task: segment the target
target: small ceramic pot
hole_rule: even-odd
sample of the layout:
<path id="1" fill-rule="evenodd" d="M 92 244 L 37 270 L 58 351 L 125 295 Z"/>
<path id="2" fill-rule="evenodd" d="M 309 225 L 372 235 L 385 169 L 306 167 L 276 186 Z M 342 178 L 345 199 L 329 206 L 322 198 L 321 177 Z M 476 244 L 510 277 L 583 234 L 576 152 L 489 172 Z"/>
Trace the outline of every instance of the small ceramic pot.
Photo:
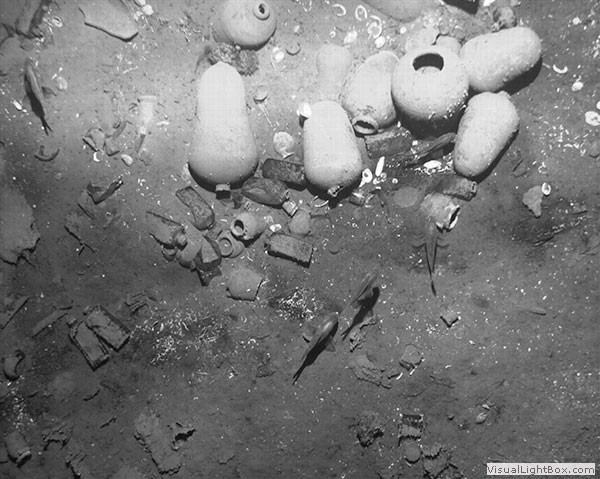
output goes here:
<path id="1" fill-rule="evenodd" d="M 251 269 L 243 266 L 237 267 L 231 272 L 227 281 L 227 289 L 229 296 L 235 299 L 253 301 L 256 297 L 259 288 L 264 279 L 262 275 Z"/>
<path id="2" fill-rule="evenodd" d="M 213 25 L 213 36 L 216 41 L 237 45 L 243 48 L 256 49 L 267 43 L 275 31 L 277 24 L 276 12 L 270 2 L 266 0 L 226 0 L 221 5 L 216 19 Z"/>
<path id="3" fill-rule="evenodd" d="M 233 236 L 230 230 L 224 230 L 217 236 L 217 243 L 221 252 L 221 255 L 226 258 L 234 258 L 238 256 L 243 252 L 245 247 L 242 241 Z"/>
<path id="4" fill-rule="evenodd" d="M 234 237 L 247 241 L 253 240 L 262 234 L 268 226 L 264 218 L 262 218 L 249 212 L 242 212 L 234 218 L 230 226 L 230 230 Z"/>
<path id="5" fill-rule="evenodd" d="M 403 117 L 412 127 L 419 136 L 426 136 L 431 135 L 438 136 L 454 129 L 458 121 L 460 113 L 467 99 L 469 86 L 468 77 L 466 71 L 457 55 L 444 47 L 433 46 L 411 50 L 403 57 L 399 61 L 392 78 L 392 96 L 395 104 L 401 112 Z"/>
<path id="6" fill-rule="evenodd" d="M 19 431 L 13 431 L 4 438 L 8 455 L 19 467 L 21 465 L 32 456 L 31 450 L 26 440 Z"/>
<path id="7" fill-rule="evenodd" d="M 328 44 L 320 47 L 317 52 L 316 63 L 318 75 L 317 86 L 317 99 L 337 101 L 340 95 L 344 83 L 350 70 L 352 62 L 352 55 L 349 50 L 343 47 L 335 45 Z"/>
<path id="8" fill-rule="evenodd" d="M 312 105 L 310 118 L 305 121 L 303 127 L 303 141 L 305 176 L 310 183 L 330 196 L 336 196 L 339 191 L 355 182 L 360 178 L 363 167 L 361 156 L 351 124 L 345 111 L 338 103 L 331 101 L 322 101 Z"/>
<path id="9" fill-rule="evenodd" d="M 453 163 L 456 173 L 467 178 L 477 178 L 489 172 L 501 153 L 513 138 L 519 127 L 519 118 L 517 110 L 505 92 L 495 93 L 485 92 L 474 96 L 470 101 L 459 125 L 453 155 Z"/>
<path id="10" fill-rule="evenodd" d="M 246 94 L 242 77 L 234 68 L 227 64 L 219 62 L 206 70 L 197 84 L 197 101 L 191 152 L 189 160 L 190 171 L 200 181 L 215 186 L 217 190 L 226 190 L 230 184 L 240 183 L 252 175 L 258 164 L 258 151 L 246 108 Z"/>
<path id="11" fill-rule="evenodd" d="M 396 120 L 396 112 L 391 93 L 391 87 L 392 75 L 398 63 L 398 57 L 391 51 L 382 51 L 371 56 L 360 66 L 344 86 L 341 96 L 342 105 L 348 113 L 352 124 L 356 132 L 363 135 L 374 134 L 379 130 L 392 125 Z"/>

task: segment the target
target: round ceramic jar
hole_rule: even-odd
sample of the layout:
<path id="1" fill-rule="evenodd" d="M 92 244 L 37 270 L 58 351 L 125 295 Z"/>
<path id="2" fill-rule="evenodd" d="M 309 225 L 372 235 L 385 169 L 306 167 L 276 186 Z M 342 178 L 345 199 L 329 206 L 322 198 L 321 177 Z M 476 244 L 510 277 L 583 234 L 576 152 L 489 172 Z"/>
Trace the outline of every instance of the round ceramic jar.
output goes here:
<path id="1" fill-rule="evenodd" d="M 392 97 L 404 120 L 417 136 L 439 135 L 452 130 L 456 127 L 461 111 L 464 106 L 468 96 L 469 86 L 468 75 L 458 55 L 443 47 L 433 46 L 413 49 L 400 59 L 392 77 Z"/>

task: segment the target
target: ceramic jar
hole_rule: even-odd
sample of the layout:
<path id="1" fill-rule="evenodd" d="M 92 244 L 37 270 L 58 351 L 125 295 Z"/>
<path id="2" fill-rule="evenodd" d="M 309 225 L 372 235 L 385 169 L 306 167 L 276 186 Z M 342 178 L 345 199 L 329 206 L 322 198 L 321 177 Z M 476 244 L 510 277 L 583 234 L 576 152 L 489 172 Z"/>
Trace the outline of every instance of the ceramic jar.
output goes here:
<path id="1" fill-rule="evenodd" d="M 469 178 L 477 178 L 489 172 L 496 160 L 512 139 L 519 126 L 519 118 L 517 110 L 511 101 L 509 95 L 504 92 L 497 93 L 485 92 L 474 96 L 470 101 L 460 122 L 455 142 L 453 163 L 455 171 L 462 176 Z"/>
<path id="2" fill-rule="evenodd" d="M 488 91 L 498 91 L 507 84 L 530 70 L 540 61 L 542 52 L 541 40 L 534 31 L 526 27 L 513 27 L 493 33 L 477 36 L 466 42 L 461 49 L 460 56 L 467 71 L 471 88 L 477 92 Z"/>
<path id="3" fill-rule="evenodd" d="M 418 136 L 440 135 L 454 129 L 458 121 L 461 111 L 467 99 L 469 86 L 467 73 L 458 56 L 446 48 L 433 45 L 428 47 L 417 48 L 409 51 L 399 61 L 392 78 L 392 96 L 395 104 L 401 112 L 403 120 L 411 127 Z"/>
<path id="4" fill-rule="evenodd" d="M 316 60 L 317 72 L 318 76 L 317 83 L 317 96 L 318 100 L 330 100 L 337 101 L 352 64 L 352 56 L 348 49 L 335 45 L 328 44 L 320 47 L 317 53 Z"/>
<path id="5" fill-rule="evenodd" d="M 335 197 L 339 191 L 355 182 L 360 177 L 363 167 L 361 157 L 352 126 L 344 109 L 338 103 L 331 101 L 323 101 L 312 104 L 310 117 L 305 120 L 303 127 L 303 140 L 305 175 L 309 183 Z"/>
<path id="6" fill-rule="evenodd" d="M 271 37 L 275 31 L 277 24 L 276 12 L 269 1 L 265 0 L 225 0 L 219 8 L 218 15 L 213 25 L 213 36 L 216 41 L 237 45 L 243 48 L 254 49 L 262 47 Z"/>
<path id="7" fill-rule="evenodd" d="M 228 185 L 238 183 L 250 177 L 258 165 L 258 151 L 246 108 L 246 93 L 242 78 L 234 68 L 227 64 L 219 62 L 205 71 L 197 84 L 197 103 L 191 154 L 189 160 L 190 171 L 198 180 L 221 189 L 227 189 Z"/>
<path id="8" fill-rule="evenodd" d="M 391 87 L 392 75 L 398 63 L 398 57 L 391 51 L 382 51 L 371 56 L 362 64 L 345 84 L 341 96 L 342 105 L 349 115 L 352 124 L 356 132 L 363 135 L 372 134 L 393 124 L 396 120 L 396 112 L 391 93 Z"/>

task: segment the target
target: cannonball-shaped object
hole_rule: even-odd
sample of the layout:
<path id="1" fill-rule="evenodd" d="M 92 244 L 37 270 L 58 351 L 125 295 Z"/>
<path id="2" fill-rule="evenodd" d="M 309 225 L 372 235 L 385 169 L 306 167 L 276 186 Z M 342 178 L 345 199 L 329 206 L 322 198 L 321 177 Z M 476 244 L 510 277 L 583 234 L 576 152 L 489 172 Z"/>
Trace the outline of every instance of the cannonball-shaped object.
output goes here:
<path id="1" fill-rule="evenodd" d="M 541 40 L 533 30 L 527 27 L 515 27 L 475 37 L 465 43 L 461 49 L 460 56 L 467 71 L 470 85 L 473 90 L 477 92 L 489 91 L 493 92 L 501 89 L 511 82 L 530 70 L 540 61 L 542 53 Z"/>
<path id="2" fill-rule="evenodd" d="M 213 36 L 216 41 L 238 45 L 243 48 L 252 49 L 257 49 L 266 44 L 276 30 L 277 22 L 277 15 L 270 1 L 264 0 L 225 0 L 219 8 L 218 14 L 213 26 Z"/>
<path id="3" fill-rule="evenodd" d="M 438 135 L 450 131 L 455 127 L 462 109 L 467 99 L 469 86 L 467 73 L 458 55 L 443 47 L 434 45 L 428 47 L 413 49 L 400 59 L 392 77 L 392 96 L 395 104 L 400 111 L 408 126 L 413 128 L 415 133 L 420 136 L 432 134 Z"/>
<path id="4" fill-rule="evenodd" d="M 487 173 L 518 130 L 519 124 L 518 112 L 506 92 L 495 93 L 485 92 L 472 97 L 460 122 L 455 142 L 453 163 L 455 171 L 462 176 L 469 178 L 476 178 Z"/>

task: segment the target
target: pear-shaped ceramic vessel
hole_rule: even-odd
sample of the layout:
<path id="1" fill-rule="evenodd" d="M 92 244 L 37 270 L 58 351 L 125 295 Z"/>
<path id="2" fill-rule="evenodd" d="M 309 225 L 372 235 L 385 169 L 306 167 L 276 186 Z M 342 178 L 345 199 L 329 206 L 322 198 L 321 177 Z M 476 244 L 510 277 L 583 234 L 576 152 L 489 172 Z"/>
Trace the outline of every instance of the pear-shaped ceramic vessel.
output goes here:
<path id="1" fill-rule="evenodd" d="M 342 105 L 348 113 L 352 124 L 356 132 L 363 135 L 372 134 L 393 124 L 396 120 L 396 112 L 392 97 L 391 90 L 392 75 L 399 61 L 397 56 L 392 51 L 382 51 L 371 56 L 361 65 L 345 84 L 341 96 Z"/>
<path id="2" fill-rule="evenodd" d="M 191 173 L 198 179 L 220 189 L 241 182 L 251 176 L 258 164 L 258 151 L 246 108 L 246 96 L 244 84 L 241 76 L 234 68 L 227 64 L 220 62 L 206 70 L 198 82 L 197 89 L 197 106 L 189 165 Z"/>
<path id="3" fill-rule="evenodd" d="M 512 139 L 519 127 L 519 118 L 517 110 L 511 101 L 509 95 L 504 92 L 497 93 L 483 92 L 471 98 L 459 125 L 455 143 L 453 164 L 456 172 L 461 175 L 468 178 L 476 178 L 489 172 L 501 153 Z"/>
<path id="4" fill-rule="evenodd" d="M 317 82 L 317 96 L 318 100 L 328 100 L 337 101 L 341 93 L 343 85 L 346 80 L 352 64 L 352 55 L 348 49 L 337 45 L 327 44 L 320 47 L 316 56 L 316 64 L 318 77 Z"/>
<path id="5" fill-rule="evenodd" d="M 531 29 L 526 27 L 513 27 L 493 33 L 481 35 L 473 38 L 463 45 L 460 55 L 467 71 L 471 88 L 477 92 L 488 91 L 498 91 L 510 82 L 516 79 L 530 70 L 541 60 L 542 48 L 540 37 Z"/>
<path id="6" fill-rule="evenodd" d="M 408 126 L 412 127 L 418 136 L 439 135 L 453 130 L 456 126 L 462 109 L 468 97 L 469 83 L 467 73 L 458 55 L 443 47 L 433 46 L 418 48 L 409 51 L 399 61 L 392 78 L 392 97 Z"/>
<path id="7" fill-rule="evenodd" d="M 336 196 L 339 191 L 355 182 L 360 177 L 363 167 L 361 157 L 352 126 L 344 109 L 338 103 L 331 101 L 322 101 L 311 105 L 311 115 L 303 124 L 303 141 L 305 174 L 308 181 L 314 186 L 332 196 Z"/>
<path id="8" fill-rule="evenodd" d="M 277 22 L 276 12 L 270 2 L 266 0 L 225 0 L 219 8 L 218 15 L 213 25 L 213 36 L 216 41 L 237 45 L 243 48 L 252 49 L 257 49 L 266 44 L 276 30 Z"/>

